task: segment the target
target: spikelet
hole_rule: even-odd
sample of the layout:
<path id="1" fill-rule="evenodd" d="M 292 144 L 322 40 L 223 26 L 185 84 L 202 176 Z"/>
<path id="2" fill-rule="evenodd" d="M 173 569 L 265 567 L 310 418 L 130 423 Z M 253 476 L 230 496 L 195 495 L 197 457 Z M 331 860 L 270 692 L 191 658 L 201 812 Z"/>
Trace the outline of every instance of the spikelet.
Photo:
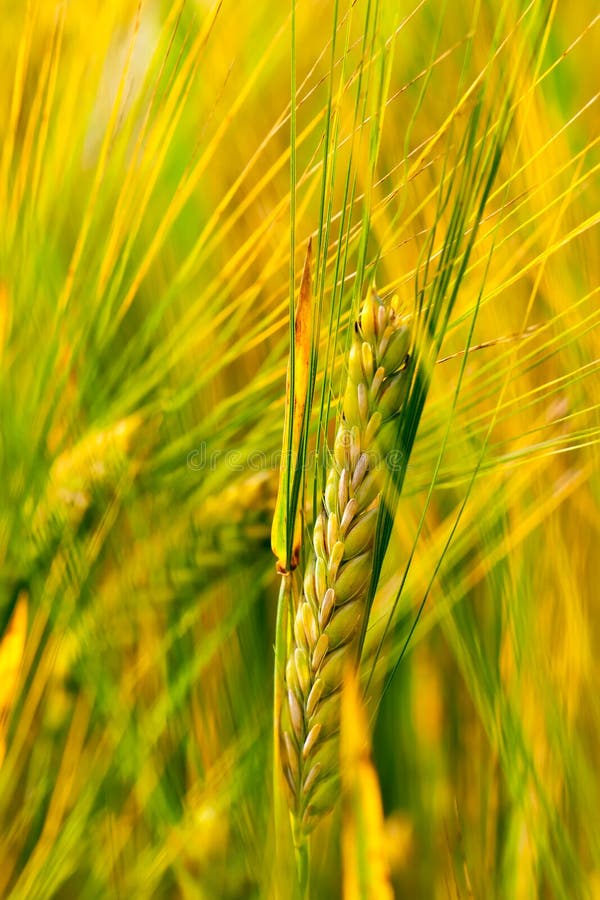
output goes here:
<path id="1" fill-rule="evenodd" d="M 395 301 L 383 303 L 371 290 L 356 324 L 348 360 L 348 374 L 342 410 L 322 504 L 314 525 L 313 546 L 304 577 L 304 589 L 294 615 L 292 644 L 287 660 L 281 730 L 281 755 L 291 808 L 297 832 L 307 835 L 333 806 L 339 791 L 339 747 L 340 691 L 346 666 L 354 661 L 366 611 L 366 599 L 371 576 L 374 537 L 389 444 L 391 419 L 400 413 L 409 383 L 405 370 L 410 334 L 399 318 Z"/>

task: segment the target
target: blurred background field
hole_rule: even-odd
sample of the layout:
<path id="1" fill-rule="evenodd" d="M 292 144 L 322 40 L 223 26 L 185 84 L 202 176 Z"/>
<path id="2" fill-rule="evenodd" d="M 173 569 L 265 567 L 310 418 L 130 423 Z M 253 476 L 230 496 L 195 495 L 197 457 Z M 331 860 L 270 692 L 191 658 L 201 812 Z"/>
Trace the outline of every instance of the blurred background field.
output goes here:
<path id="1" fill-rule="evenodd" d="M 270 0 L 113 3 L 0 0 L 3 83 L 0 112 L 0 896 L 14 898 L 226 898 L 294 896 L 294 886 L 274 861 L 271 761 L 274 622 L 278 583 L 269 541 L 283 423 L 289 328 L 291 6 Z M 365 260 L 382 293 L 397 292 L 410 308 L 430 236 L 434 259 L 441 236 L 432 234 L 439 186 L 460 167 L 460 138 L 474 103 L 474 84 L 486 83 L 482 116 L 491 134 L 511 78 L 512 125 L 438 363 L 410 465 L 367 641 L 373 651 L 392 609 L 390 632 L 372 682 L 378 692 L 399 658 L 424 596 L 425 606 L 374 720 L 373 753 L 386 818 L 381 840 L 398 898 L 600 898 L 600 482 L 599 477 L 600 317 L 598 68 L 600 29 L 595 3 L 390 2 L 298 0 L 295 16 L 295 267 L 299 271 L 310 234 L 320 238 L 316 288 L 323 293 L 317 397 L 337 392 L 342 369 L 329 360 L 330 311 L 339 312 L 342 347 L 365 220 L 371 225 Z M 329 899 L 344 894 L 339 815 L 323 825 L 313 856 L 313 895 Z M 465 343 L 482 347 L 470 353 L 456 394 Z M 409 558 L 410 565 L 397 607 L 393 604 Z M 328 187 L 321 205 L 324 160 Z"/>

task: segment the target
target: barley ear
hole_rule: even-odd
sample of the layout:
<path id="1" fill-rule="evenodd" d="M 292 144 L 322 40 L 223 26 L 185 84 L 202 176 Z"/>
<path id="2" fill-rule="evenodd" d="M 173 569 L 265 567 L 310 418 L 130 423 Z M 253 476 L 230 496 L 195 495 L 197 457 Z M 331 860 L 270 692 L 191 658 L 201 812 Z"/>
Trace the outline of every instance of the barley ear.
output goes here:
<path id="1" fill-rule="evenodd" d="M 379 433 L 401 410 L 408 385 L 404 370 L 411 335 L 398 316 L 395 302 L 382 302 L 373 290 L 368 294 L 355 325 L 347 363 L 347 379 L 330 467 L 320 509 L 314 523 L 312 547 L 304 575 L 304 588 L 296 604 L 285 673 L 285 693 L 280 725 L 281 759 L 296 833 L 309 834 L 322 817 L 334 807 L 339 791 L 339 749 L 340 693 L 346 668 L 355 662 L 359 638 L 367 615 L 366 603 L 372 570 L 374 541 L 379 504 L 387 468 L 385 449 Z"/>

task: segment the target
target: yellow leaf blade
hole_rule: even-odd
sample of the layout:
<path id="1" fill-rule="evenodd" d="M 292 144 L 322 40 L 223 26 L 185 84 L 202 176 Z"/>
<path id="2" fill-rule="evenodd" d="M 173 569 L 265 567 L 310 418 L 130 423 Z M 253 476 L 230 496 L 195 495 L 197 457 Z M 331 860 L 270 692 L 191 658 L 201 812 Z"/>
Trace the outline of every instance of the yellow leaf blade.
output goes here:
<path id="1" fill-rule="evenodd" d="M 310 378 L 310 363 L 313 326 L 312 279 L 312 240 L 309 238 L 301 281 L 299 297 L 295 313 L 293 367 L 291 354 L 288 364 L 286 387 L 286 406 L 279 486 L 272 527 L 271 540 L 272 549 L 277 559 L 277 571 L 284 572 L 294 569 L 298 562 L 301 532 L 300 520 L 297 514 L 297 500 L 291 496 L 293 483 L 298 464 L 301 440 L 304 427 Z M 292 549 L 288 559 L 289 529 L 293 529 Z"/>
<path id="2" fill-rule="evenodd" d="M 371 760 L 368 722 L 361 697 L 357 674 L 349 669 L 343 688 L 341 704 L 341 731 L 340 760 L 343 802 L 343 830 L 342 837 L 344 900 L 393 900 L 394 894 L 391 884 L 385 850 L 384 818 L 380 790 L 376 772 Z"/>
<path id="3" fill-rule="evenodd" d="M 26 591 L 22 591 L 18 599 L 8 626 L 0 642 L 0 766 L 4 757 L 6 730 L 18 687 L 27 630 L 28 608 Z"/>

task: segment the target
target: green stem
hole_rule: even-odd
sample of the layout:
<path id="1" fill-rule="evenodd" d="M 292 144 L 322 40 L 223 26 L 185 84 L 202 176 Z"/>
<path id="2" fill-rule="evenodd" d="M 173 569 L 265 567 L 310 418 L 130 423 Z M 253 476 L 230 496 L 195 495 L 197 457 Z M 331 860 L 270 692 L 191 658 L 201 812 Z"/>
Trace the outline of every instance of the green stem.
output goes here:
<path id="1" fill-rule="evenodd" d="M 280 846 L 281 836 L 285 834 L 288 828 L 287 819 L 287 805 L 281 789 L 282 771 L 280 753 L 279 733 L 283 686 L 287 649 L 287 634 L 288 608 L 292 592 L 291 574 L 282 575 L 277 608 L 275 642 L 273 717 L 273 792 L 276 856 L 279 860 L 281 850 Z"/>
<path id="2" fill-rule="evenodd" d="M 299 895 L 302 900 L 309 900 L 309 879 L 310 865 L 309 861 L 310 857 L 309 839 L 305 836 L 299 835 L 295 832 L 294 839 L 296 862 L 299 890 Z"/>

